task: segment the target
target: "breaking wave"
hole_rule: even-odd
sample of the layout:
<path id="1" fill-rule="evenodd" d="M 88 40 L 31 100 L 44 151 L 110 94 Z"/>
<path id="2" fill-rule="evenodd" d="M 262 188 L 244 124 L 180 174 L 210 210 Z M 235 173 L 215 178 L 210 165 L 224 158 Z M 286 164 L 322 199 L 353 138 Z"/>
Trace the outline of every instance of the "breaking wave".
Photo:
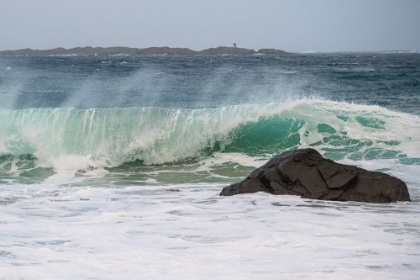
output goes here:
<path id="1" fill-rule="evenodd" d="M 173 109 L 149 107 L 145 108 L 103 108 L 99 109 L 51 108 L 15 110 L 0 109 L 0 168 L 5 172 L 26 166 L 60 170 L 83 170 L 94 168 L 106 168 L 120 166 L 125 163 L 136 162 L 143 165 L 159 165 L 206 158 L 218 153 L 239 153 L 253 157 L 268 157 L 286 150 L 301 147 L 314 147 L 326 156 L 335 160 L 349 160 L 394 159 L 400 163 L 411 165 L 420 165 L 420 117 L 409 114 L 391 111 L 382 107 L 321 100 L 300 100 L 284 104 L 276 103 L 265 104 L 246 104 L 206 109 Z"/>

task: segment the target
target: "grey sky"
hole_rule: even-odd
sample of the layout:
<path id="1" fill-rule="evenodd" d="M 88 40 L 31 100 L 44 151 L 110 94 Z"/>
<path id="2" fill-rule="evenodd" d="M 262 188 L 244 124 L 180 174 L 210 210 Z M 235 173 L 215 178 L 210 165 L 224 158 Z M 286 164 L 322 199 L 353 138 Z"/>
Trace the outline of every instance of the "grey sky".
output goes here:
<path id="1" fill-rule="evenodd" d="M 114 0 L 0 0 L 0 50 L 28 48 L 45 49 L 60 47 L 69 48 L 79 46 L 123 46 L 143 48 L 153 46 L 187 47 L 196 50 L 223 45 L 229 46 L 236 42 L 239 47 L 257 49 L 267 47 L 283 49 L 289 51 L 347 51 L 404 50 L 420 50 L 420 0 L 258 0 L 213 0 L 209 1 L 189 0 Z"/>

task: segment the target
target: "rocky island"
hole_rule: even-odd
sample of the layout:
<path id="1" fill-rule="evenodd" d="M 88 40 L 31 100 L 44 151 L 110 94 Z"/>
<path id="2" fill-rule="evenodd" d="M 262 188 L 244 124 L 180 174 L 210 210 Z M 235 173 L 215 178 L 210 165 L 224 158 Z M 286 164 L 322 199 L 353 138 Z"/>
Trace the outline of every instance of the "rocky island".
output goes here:
<path id="1" fill-rule="evenodd" d="M 257 51 L 250 49 L 234 47 L 224 47 L 224 46 L 197 51 L 186 48 L 155 47 L 145 48 L 141 49 L 137 48 L 121 47 L 108 47 L 104 48 L 100 47 L 92 47 L 88 46 L 86 47 L 80 47 L 68 49 L 62 48 L 58 48 L 47 50 L 34 50 L 29 48 L 25 49 L 0 51 L 0 55 L 17 56 L 56 56 L 69 55 L 92 56 L 97 55 L 97 56 L 120 55 L 196 55 L 219 55 L 228 54 L 241 55 L 264 54 L 272 54 L 279 55 L 288 53 L 282 50 L 270 49 L 261 49 Z"/>
<path id="2" fill-rule="evenodd" d="M 229 196 L 238 194 L 251 193 L 262 191 L 277 195 L 297 195 L 306 198 L 325 200 L 342 201 L 351 201 L 385 203 L 401 201 L 411 201 L 406 184 L 399 179 L 380 172 L 372 172 L 358 167 L 340 164 L 328 159 L 323 158 L 321 154 L 315 150 L 308 148 L 285 152 L 271 159 L 264 165 L 252 172 L 246 179 L 241 182 L 233 184 L 224 188 L 220 194 L 222 196 Z"/>

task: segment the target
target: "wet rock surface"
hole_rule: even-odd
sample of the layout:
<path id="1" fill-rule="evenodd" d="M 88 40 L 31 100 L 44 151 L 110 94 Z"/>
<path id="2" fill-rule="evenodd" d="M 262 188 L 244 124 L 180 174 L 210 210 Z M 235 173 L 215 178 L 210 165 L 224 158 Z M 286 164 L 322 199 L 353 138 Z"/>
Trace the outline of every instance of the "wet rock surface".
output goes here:
<path id="1" fill-rule="evenodd" d="M 226 187 L 222 191 L 219 195 L 226 196 L 263 191 L 277 195 L 298 195 L 302 197 L 314 199 L 342 201 L 351 201 L 383 203 L 401 201 L 411 201 L 406 184 L 401 180 L 392 176 L 379 172 L 374 172 L 353 166 L 340 164 L 328 159 L 323 158 L 321 154 L 315 150 L 308 148 L 285 152 L 271 159 L 264 165 L 254 171 L 244 180 Z"/>

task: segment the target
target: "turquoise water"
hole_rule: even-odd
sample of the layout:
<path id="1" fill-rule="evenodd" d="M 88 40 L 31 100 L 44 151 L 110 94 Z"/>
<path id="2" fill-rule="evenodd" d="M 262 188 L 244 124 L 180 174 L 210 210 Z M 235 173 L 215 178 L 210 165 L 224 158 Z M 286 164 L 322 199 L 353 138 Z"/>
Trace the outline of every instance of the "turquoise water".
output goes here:
<path id="1" fill-rule="evenodd" d="M 217 154 L 240 154 L 249 158 L 250 162 L 244 166 L 233 157 L 230 164 L 248 170 L 247 166 L 253 166 L 253 160 L 267 159 L 281 152 L 302 147 L 313 147 L 321 151 L 325 156 L 334 160 L 345 160 L 352 161 L 357 165 L 359 161 L 380 160 L 393 160 L 395 164 L 410 165 L 420 165 L 420 156 L 417 148 L 420 142 L 420 117 L 390 110 L 381 107 L 322 100 L 299 99 L 282 103 L 229 105 L 216 108 L 175 109 L 167 108 L 93 108 L 89 109 L 63 108 L 40 108 L 13 110 L 1 109 L 0 116 L 3 121 L 1 128 L 4 132 L 0 138 L 2 153 L 0 164 L 4 183 L 15 176 L 14 182 L 40 176 L 39 181 L 56 172 L 72 170 L 77 173 L 95 169 L 121 170 L 146 169 L 153 165 L 155 170 L 168 164 L 177 169 L 185 166 L 187 162 L 198 165 L 199 161 L 209 161 Z M 185 182 L 189 182 L 192 178 L 188 177 Z M 219 168 L 227 169 L 224 165 Z"/>

